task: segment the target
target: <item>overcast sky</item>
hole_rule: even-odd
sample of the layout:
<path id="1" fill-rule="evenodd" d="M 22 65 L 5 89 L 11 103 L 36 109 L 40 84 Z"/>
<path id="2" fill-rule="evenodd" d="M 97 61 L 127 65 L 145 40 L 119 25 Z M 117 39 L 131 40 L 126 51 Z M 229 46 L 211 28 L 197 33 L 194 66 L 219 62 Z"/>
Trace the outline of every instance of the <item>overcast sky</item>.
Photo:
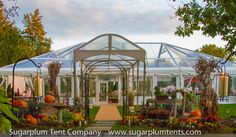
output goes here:
<path id="1" fill-rule="evenodd" d="M 80 43 L 81 42 L 85 42 L 101 34 L 108 33 L 115 33 L 123 36 L 134 42 L 138 41 L 155 42 L 164 42 L 194 50 L 205 44 L 213 43 L 222 47 L 225 43 L 218 37 L 213 39 L 204 36 L 198 32 L 193 35 L 194 36 L 182 38 L 174 35 L 175 29 L 180 23 L 174 15 L 175 10 L 172 6 L 176 7 L 178 3 L 174 3 L 170 0 L 17 0 L 17 4 L 20 8 L 18 12 L 20 16 L 16 20 L 18 21 L 17 25 L 22 27 L 21 21 L 23 14 L 32 12 L 37 8 L 39 9 L 42 16 L 43 16 L 42 21 L 48 36 L 52 38 L 53 42 L 52 49 L 54 50 Z"/>

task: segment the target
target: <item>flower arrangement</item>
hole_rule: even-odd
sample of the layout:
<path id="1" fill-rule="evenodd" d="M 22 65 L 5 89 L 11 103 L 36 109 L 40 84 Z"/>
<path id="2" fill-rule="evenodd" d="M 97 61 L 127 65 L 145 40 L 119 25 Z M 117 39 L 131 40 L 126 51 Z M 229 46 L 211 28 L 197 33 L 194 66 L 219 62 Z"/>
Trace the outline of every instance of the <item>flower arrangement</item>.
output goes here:
<path id="1" fill-rule="evenodd" d="M 73 118 L 74 121 L 76 122 L 80 121 L 84 121 L 84 119 L 81 113 L 74 113 Z"/>
<path id="2" fill-rule="evenodd" d="M 175 129 L 184 129 L 182 130 L 196 129 L 198 125 L 198 124 L 200 121 L 200 119 L 194 118 L 178 118 L 176 119 L 172 120 L 174 121 L 170 121 L 169 126 Z"/>
<path id="3" fill-rule="evenodd" d="M 18 107 L 28 107 L 27 101 L 26 103 L 25 101 L 18 99 L 13 99 L 15 100 L 11 101 L 13 105 L 13 106 Z"/>
<path id="4" fill-rule="evenodd" d="M 167 94 L 166 93 L 162 91 L 160 87 L 157 86 L 153 89 L 155 89 L 155 93 L 154 91 L 155 97 L 162 96 L 167 96 Z"/>
<path id="5" fill-rule="evenodd" d="M 154 109 L 155 110 L 151 110 L 148 114 L 148 118 L 155 119 L 164 119 L 162 120 L 167 119 L 168 119 L 170 114 L 170 111 L 165 109 L 160 110 Z"/>
<path id="6" fill-rule="evenodd" d="M 136 115 L 127 115 L 129 116 L 125 116 L 124 119 L 127 124 L 128 122 L 128 126 L 129 125 L 133 124 L 138 123 L 138 117 L 140 116 Z"/>
<path id="7" fill-rule="evenodd" d="M 170 95 L 171 95 L 176 92 L 176 87 L 174 86 L 168 86 L 163 88 L 162 89 L 162 90 L 165 94 Z"/>
<path id="8" fill-rule="evenodd" d="M 209 115 L 203 118 L 203 122 L 208 122 L 215 123 L 219 121 L 221 119 L 216 116 L 212 115 Z"/>
<path id="9" fill-rule="evenodd" d="M 52 114 L 52 115 L 45 116 L 42 120 L 46 122 L 54 122 L 58 120 L 56 119 L 58 119 L 56 114 Z"/>
<path id="10" fill-rule="evenodd" d="M 204 118 L 191 117 L 189 118 L 180 118 L 174 119 L 170 121 L 169 122 L 168 126 L 174 129 L 180 129 L 187 130 L 198 129 L 202 131 L 207 133 L 212 132 L 220 132 L 224 131 L 225 128 L 218 123 L 218 118 L 214 116 L 208 116 Z"/>
<path id="11" fill-rule="evenodd" d="M 154 109 L 155 110 L 151 110 L 148 114 L 148 118 L 155 119 L 159 118 L 158 117 L 158 112 L 159 114 L 158 110 Z"/>

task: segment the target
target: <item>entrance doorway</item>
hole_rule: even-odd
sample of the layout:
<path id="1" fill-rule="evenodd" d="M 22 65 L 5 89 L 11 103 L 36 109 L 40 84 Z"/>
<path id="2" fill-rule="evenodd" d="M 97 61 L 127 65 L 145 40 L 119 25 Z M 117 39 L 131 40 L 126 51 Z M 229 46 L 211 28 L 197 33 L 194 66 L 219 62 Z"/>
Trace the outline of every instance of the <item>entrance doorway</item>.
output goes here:
<path id="1" fill-rule="evenodd" d="M 98 94 L 96 94 L 98 99 L 99 104 L 115 103 L 118 103 L 118 93 L 119 95 L 118 86 L 118 81 L 108 80 L 110 81 L 99 81 Z"/>
<path id="2" fill-rule="evenodd" d="M 108 83 L 106 82 L 102 82 L 100 83 L 99 94 L 99 102 L 107 103 L 108 101 Z"/>

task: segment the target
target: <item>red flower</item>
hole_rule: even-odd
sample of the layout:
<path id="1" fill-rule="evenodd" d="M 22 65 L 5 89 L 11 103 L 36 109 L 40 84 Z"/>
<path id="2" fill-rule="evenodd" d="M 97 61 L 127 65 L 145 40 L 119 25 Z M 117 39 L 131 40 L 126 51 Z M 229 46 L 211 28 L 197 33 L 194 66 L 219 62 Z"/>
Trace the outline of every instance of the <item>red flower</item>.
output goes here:
<path id="1" fill-rule="evenodd" d="M 216 122 L 220 120 L 221 119 L 216 116 L 212 115 L 207 115 L 209 116 L 204 117 L 203 121 L 206 122 Z"/>

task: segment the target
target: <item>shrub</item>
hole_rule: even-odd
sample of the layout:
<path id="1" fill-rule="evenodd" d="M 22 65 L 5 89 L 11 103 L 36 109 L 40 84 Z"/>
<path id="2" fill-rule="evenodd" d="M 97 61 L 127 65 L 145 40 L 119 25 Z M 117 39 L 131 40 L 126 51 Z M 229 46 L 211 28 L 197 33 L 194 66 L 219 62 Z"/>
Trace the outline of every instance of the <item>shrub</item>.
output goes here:
<path id="1" fill-rule="evenodd" d="M 19 122 L 18 118 L 13 114 L 11 110 L 12 108 L 10 101 L 5 97 L 4 98 L 4 93 L 6 92 L 1 86 L 0 88 L 0 132 L 1 132 L 5 133 L 9 131 L 12 125 L 11 122 L 11 120 L 18 122 Z"/>

